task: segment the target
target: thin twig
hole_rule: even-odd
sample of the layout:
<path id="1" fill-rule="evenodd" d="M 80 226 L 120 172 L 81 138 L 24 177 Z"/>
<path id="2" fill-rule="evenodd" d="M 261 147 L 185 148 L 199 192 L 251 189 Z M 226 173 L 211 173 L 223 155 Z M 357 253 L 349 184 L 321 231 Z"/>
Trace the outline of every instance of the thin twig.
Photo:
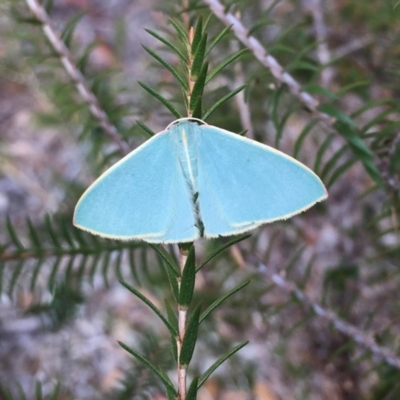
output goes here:
<path id="1" fill-rule="evenodd" d="M 186 400 L 186 389 L 187 381 L 186 377 L 187 373 L 187 365 L 180 365 L 180 355 L 184 338 L 186 330 L 187 309 L 182 307 L 178 304 L 178 327 L 179 335 L 177 339 L 178 373 L 178 390 L 179 400 Z M 180 249 L 180 264 L 181 276 L 182 276 L 188 255 L 187 251 Z M 179 282 L 179 289 L 180 287 L 180 280 Z"/>
<path id="2" fill-rule="evenodd" d="M 43 7 L 39 4 L 37 0 L 25 0 L 29 8 L 36 18 L 42 25 L 43 31 L 60 60 L 69 77 L 72 79 L 84 101 L 88 104 L 92 116 L 97 120 L 104 131 L 115 143 L 124 155 L 129 152 L 129 146 L 122 139 L 115 126 L 110 121 L 106 113 L 101 107 L 97 98 L 89 88 L 83 75 L 73 61 L 73 58 L 69 50 L 53 27 L 49 16 Z"/>
<path id="3" fill-rule="evenodd" d="M 230 13 L 225 12 L 224 6 L 217 0 L 204 0 L 216 17 L 227 26 L 231 26 L 234 33 L 239 41 L 243 43 L 263 65 L 269 69 L 271 73 L 278 81 L 286 84 L 293 95 L 312 112 L 314 116 L 324 123 L 331 130 L 335 119 L 324 113 L 318 111 L 319 101 L 303 90 L 299 83 L 287 72 L 284 69 L 275 58 L 270 55 L 257 39 L 253 36 L 249 35 L 249 31 L 243 25 L 240 20 Z"/>
<path id="4" fill-rule="evenodd" d="M 245 98 L 245 91 L 241 91 L 234 97 L 236 104 L 239 113 L 242 129 L 246 131 L 246 137 L 254 140 L 254 131 L 251 119 L 251 113 L 249 105 Z M 245 85 L 246 81 L 241 61 L 240 60 L 234 64 L 234 76 L 233 89 Z M 234 41 L 229 41 L 232 48 L 232 53 L 235 53 L 239 51 L 239 45 L 236 40 Z"/>
<path id="5" fill-rule="evenodd" d="M 326 66 L 331 59 L 330 51 L 328 45 L 327 41 L 328 37 L 328 32 L 327 27 L 325 21 L 325 15 L 324 11 L 325 3 L 321 0 L 312 0 L 309 8 L 313 18 L 313 21 L 315 36 L 318 42 L 317 45 L 317 55 L 319 63 L 326 68 L 322 68 L 320 80 L 323 86 L 329 87 L 331 83 L 334 76 L 334 70 L 332 66 Z"/>
<path id="6" fill-rule="evenodd" d="M 193 77 L 191 73 L 194 59 L 192 52 L 192 46 L 194 35 L 194 28 L 190 26 L 188 34 L 188 64 L 187 68 L 188 72 L 188 90 L 186 95 L 187 97 L 187 114 L 189 118 L 193 116 L 193 111 L 190 107 L 191 100 L 194 86 L 196 82 L 195 77 Z"/>
<path id="7" fill-rule="evenodd" d="M 377 344 L 372 336 L 337 316 L 333 311 L 325 309 L 318 304 L 312 301 L 302 290 L 298 288 L 296 284 L 283 278 L 282 276 L 272 272 L 270 268 L 263 263 L 258 262 L 258 269 L 269 277 L 276 286 L 291 294 L 295 295 L 298 300 L 305 306 L 313 311 L 316 315 L 329 321 L 336 330 L 352 338 L 354 341 L 370 351 L 376 357 L 383 360 L 388 364 L 400 370 L 400 359 L 390 350 Z"/>

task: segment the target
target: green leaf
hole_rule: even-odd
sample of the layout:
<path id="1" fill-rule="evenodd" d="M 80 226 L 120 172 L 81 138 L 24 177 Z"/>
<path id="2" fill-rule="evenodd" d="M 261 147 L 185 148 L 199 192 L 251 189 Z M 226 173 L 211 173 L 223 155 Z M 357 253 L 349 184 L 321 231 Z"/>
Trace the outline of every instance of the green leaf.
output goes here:
<path id="1" fill-rule="evenodd" d="M 227 248 L 248 238 L 252 235 L 247 233 L 247 234 L 242 235 L 234 238 L 212 252 L 208 258 L 198 266 L 196 272 L 197 272 L 209 262 L 219 254 Z"/>
<path id="2" fill-rule="evenodd" d="M 336 121 L 334 125 L 335 130 L 342 136 L 347 140 L 353 152 L 359 160 L 363 163 L 364 167 L 372 179 L 376 182 L 379 187 L 383 187 L 383 183 L 381 179 L 380 174 L 374 162 L 372 152 L 366 144 L 349 125 L 345 124 L 340 121 Z"/>
<path id="3" fill-rule="evenodd" d="M 53 224 L 49 215 L 46 215 L 45 218 L 45 223 L 47 231 L 48 234 L 51 240 L 53 245 L 57 248 L 60 248 L 61 246 L 60 242 L 59 241 L 58 236 L 55 232 L 53 228 Z"/>
<path id="4" fill-rule="evenodd" d="M 233 54 L 222 62 L 213 70 L 209 73 L 207 78 L 206 80 L 206 84 L 214 77 L 223 69 L 243 55 L 244 53 L 248 52 L 248 49 L 243 49 Z"/>
<path id="5" fill-rule="evenodd" d="M 176 302 L 180 301 L 179 300 L 179 289 L 177 277 L 168 266 L 165 265 L 165 263 L 164 263 L 171 289 Z"/>
<path id="6" fill-rule="evenodd" d="M 93 42 L 88 45 L 87 46 L 84 52 L 77 62 L 77 66 L 79 70 L 83 73 L 84 73 L 91 54 L 93 50 L 97 47 L 97 43 L 95 42 Z"/>
<path id="7" fill-rule="evenodd" d="M 322 160 L 323 157 L 326 151 L 329 147 L 331 143 L 334 138 L 334 136 L 335 135 L 331 134 L 329 135 L 328 135 L 320 147 L 318 151 L 316 156 L 313 170 L 318 174 Z"/>
<path id="8" fill-rule="evenodd" d="M 78 12 L 67 24 L 62 32 L 60 36 L 62 41 L 63 41 L 68 48 L 70 48 L 76 26 L 83 17 L 87 12 L 88 11 L 84 10 L 79 12 Z"/>
<path id="9" fill-rule="evenodd" d="M 201 304 L 199 304 L 194 310 L 187 325 L 185 335 L 183 339 L 182 347 L 179 359 L 181 365 L 187 365 L 190 363 L 194 350 L 197 338 L 201 308 Z"/>
<path id="10" fill-rule="evenodd" d="M 148 299 L 142 294 L 134 288 L 127 283 L 121 280 L 120 283 L 126 288 L 133 294 L 141 300 L 153 310 L 159 317 L 163 322 L 171 334 L 177 336 L 178 334 L 177 329 L 169 322 L 158 308 Z"/>
<path id="11" fill-rule="evenodd" d="M 174 311 L 167 300 L 165 300 L 165 305 L 169 322 L 171 323 L 171 325 L 175 327 L 176 331 L 178 331 L 178 320 L 176 316 Z M 174 358 L 176 362 L 178 361 L 177 352 L 177 337 L 173 335 L 169 335 L 171 336 L 171 345 Z"/>
<path id="12" fill-rule="evenodd" d="M 201 315 L 199 321 L 200 324 L 208 315 L 224 301 L 234 294 L 236 293 L 246 286 L 250 283 L 250 279 L 238 285 L 234 288 L 225 294 L 223 295 L 211 304 Z"/>
<path id="13" fill-rule="evenodd" d="M 326 97 L 330 100 L 338 100 L 339 96 L 333 92 L 326 88 L 320 85 L 312 83 L 304 86 L 304 91 L 315 95 L 321 95 Z"/>
<path id="14" fill-rule="evenodd" d="M 205 53 L 205 57 L 207 57 L 207 56 L 210 52 L 223 38 L 231 29 L 232 25 L 230 25 L 223 29 L 213 40 L 207 49 Z"/>
<path id="15" fill-rule="evenodd" d="M 14 269 L 12 275 L 8 291 L 9 296 L 11 297 L 13 293 L 15 286 L 22 271 L 24 265 L 24 261 L 22 260 L 20 260 L 17 265 Z"/>
<path id="16" fill-rule="evenodd" d="M 198 49 L 201 42 L 206 34 L 205 32 L 203 35 L 203 18 L 200 16 L 197 23 L 193 39 L 191 46 L 191 51 L 192 55 L 195 55 Z M 204 54 L 203 57 L 204 59 Z"/>
<path id="17" fill-rule="evenodd" d="M 198 377 L 194 377 L 190 386 L 187 392 L 185 400 L 195 400 L 197 399 L 198 383 L 199 378 Z"/>
<path id="18" fill-rule="evenodd" d="M 156 91 L 145 84 L 139 81 L 138 80 L 139 85 L 158 100 L 167 108 L 171 111 L 171 112 L 177 119 L 182 118 L 182 116 L 170 102 L 157 92 Z"/>
<path id="19" fill-rule="evenodd" d="M 58 381 L 57 383 L 50 398 L 50 400 L 57 400 L 58 397 L 60 393 L 61 387 L 60 383 Z"/>
<path id="20" fill-rule="evenodd" d="M 40 382 L 38 382 L 40 381 L 36 382 L 35 389 L 35 399 L 38 400 L 42 400 L 43 396 L 42 398 L 42 387 Z"/>
<path id="21" fill-rule="evenodd" d="M 224 355 L 219 358 L 214 364 L 206 370 L 199 379 L 198 386 L 199 389 L 205 382 L 212 373 L 223 363 L 237 352 L 246 345 L 248 344 L 248 342 L 244 342 L 235 347 L 230 351 Z"/>
<path id="22" fill-rule="evenodd" d="M 185 29 L 180 22 L 171 18 L 170 17 L 169 21 L 173 27 L 174 27 L 180 38 L 182 42 L 186 45 L 187 45 L 188 41 L 188 35 Z"/>
<path id="23" fill-rule="evenodd" d="M 4 271 L 5 267 L 4 262 L 3 263 L 0 259 L 0 298 L 1 300 L 1 295 L 3 291 L 3 287 Z"/>
<path id="24" fill-rule="evenodd" d="M 179 277 L 180 275 L 179 267 L 176 264 L 174 260 L 171 256 L 161 245 L 149 244 L 151 248 L 153 248 L 157 253 L 166 263 L 176 277 Z"/>
<path id="25" fill-rule="evenodd" d="M 165 39 L 159 35 L 155 32 L 151 30 L 147 29 L 144 30 L 157 39 L 168 47 L 179 56 L 179 57 L 186 65 L 188 62 L 188 58 L 173 44 L 169 41 Z"/>
<path id="26" fill-rule="evenodd" d="M 36 286 L 37 279 L 40 271 L 43 264 L 44 260 L 40 259 L 37 259 L 36 264 L 34 268 L 33 273 L 31 278 L 30 291 L 33 292 Z"/>
<path id="27" fill-rule="evenodd" d="M 167 400 L 176 400 L 176 395 L 170 390 L 166 388 Z"/>
<path id="28" fill-rule="evenodd" d="M 277 22 L 273 19 L 265 17 L 261 17 L 261 19 L 258 19 L 256 23 L 249 29 L 247 35 L 250 36 L 254 35 L 254 34 L 257 30 L 258 29 L 267 25 L 272 25 L 276 23 Z"/>
<path id="29" fill-rule="evenodd" d="M 18 249 L 19 250 L 24 250 L 24 247 L 20 241 L 17 234 L 16 233 L 10 219 L 9 215 L 7 215 L 6 220 L 6 224 L 7 230 L 11 238 L 12 242 Z"/>
<path id="30" fill-rule="evenodd" d="M 327 182 L 327 187 L 330 188 L 337 179 L 345 172 L 354 165 L 357 161 L 357 159 L 353 158 L 343 164 L 335 170 L 335 171 L 331 176 Z"/>
<path id="31" fill-rule="evenodd" d="M 200 74 L 202 70 L 205 56 L 205 48 L 207 40 L 207 34 L 203 34 L 201 41 L 198 46 L 197 50 L 194 56 L 193 63 L 191 69 L 191 74 L 193 78 L 197 79 Z"/>
<path id="32" fill-rule="evenodd" d="M 181 282 L 179 294 L 179 305 L 185 309 L 188 308 L 192 300 L 194 288 L 196 272 L 195 257 L 195 247 L 192 245 L 189 252 L 184 268 L 181 279 Z"/>
<path id="33" fill-rule="evenodd" d="M 347 115 L 332 105 L 327 103 L 323 104 L 321 104 L 318 108 L 319 111 L 324 113 L 335 118 L 339 121 L 350 126 L 350 127 L 357 128 L 357 125 L 352 118 Z"/>
<path id="34" fill-rule="evenodd" d="M 325 165 L 321 172 L 320 171 L 320 176 L 321 180 L 324 180 L 329 173 L 334 167 L 340 159 L 346 152 L 347 150 L 347 146 L 343 146 L 345 147 L 342 147 L 334 153 L 334 154 Z"/>
<path id="35" fill-rule="evenodd" d="M 302 146 L 302 144 L 305 139 L 312 130 L 317 123 L 318 121 L 314 119 L 310 120 L 303 129 L 301 133 L 298 137 L 296 141 L 294 146 L 293 157 L 297 158 L 299 152 Z"/>
<path id="36" fill-rule="evenodd" d="M 151 49 L 144 45 L 142 45 L 145 51 L 149 54 L 167 69 L 175 78 L 180 84 L 184 91 L 188 91 L 188 85 L 178 73 L 177 74 L 176 68 L 172 67 L 168 62 L 163 59 L 154 52 Z"/>
<path id="37" fill-rule="evenodd" d="M 233 91 L 229 93 L 218 101 L 211 107 L 209 108 L 205 114 L 204 114 L 202 119 L 205 120 L 220 106 L 227 101 L 233 97 L 238 93 L 243 90 L 246 86 L 247 85 L 243 85 Z"/>
<path id="38" fill-rule="evenodd" d="M 20 398 L 19 400 L 26 400 L 26 396 L 20 383 L 18 381 L 18 390 Z"/>
<path id="39" fill-rule="evenodd" d="M 192 112 L 194 118 L 201 118 L 201 107 L 202 99 L 208 67 L 208 61 L 203 66 L 199 76 L 198 76 L 193 88 L 191 97 L 189 107 Z"/>
<path id="40" fill-rule="evenodd" d="M 140 121 L 136 120 L 136 122 L 150 137 L 155 135 L 156 133 L 147 126 L 147 125 Z"/>
<path id="41" fill-rule="evenodd" d="M 38 234 L 38 233 L 34 227 L 30 218 L 28 216 L 27 220 L 29 235 L 31 239 L 32 245 L 35 249 L 36 250 L 41 250 L 42 248 L 43 239 L 41 240 Z"/>
<path id="42" fill-rule="evenodd" d="M 43 6 L 45 10 L 48 13 L 46 14 L 50 14 L 52 12 L 54 4 L 54 0 L 48 0 L 44 2 Z"/>
<path id="43" fill-rule="evenodd" d="M 142 355 L 136 351 L 119 341 L 118 342 L 118 343 L 121 347 L 140 361 L 150 369 L 163 383 L 166 389 L 172 392 L 176 396 L 178 395 L 177 394 L 176 390 L 171 381 L 164 372 L 160 370 L 156 367 L 148 360 Z"/>

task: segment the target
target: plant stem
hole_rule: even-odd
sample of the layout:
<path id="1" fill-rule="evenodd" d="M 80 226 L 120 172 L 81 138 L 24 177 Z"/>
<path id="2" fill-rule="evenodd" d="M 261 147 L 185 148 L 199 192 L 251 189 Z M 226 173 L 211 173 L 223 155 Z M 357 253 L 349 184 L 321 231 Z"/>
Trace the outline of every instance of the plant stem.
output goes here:
<path id="1" fill-rule="evenodd" d="M 191 69 L 192 71 L 193 61 L 194 57 L 192 53 L 192 46 L 194 34 L 194 28 L 190 27 L 188 35 L 189 46 L 188 53 L 188 60 L 189 58 L 188 67 L 188 81 L 187 102 L 187 112 L 189 119 L 193 114 L 193 110 L 190 109 L 190 105 L 193 88 L 195 84 L 195 80 L 192 76 Z"/>
<path id="2" fill-rule="evenodd" d="M 178 359 L 177 363 L 178 371 L 178 400 L 185 400 L 186 396 L 186 375 L 187 365 L 180 365 L 180 355 L 182 347 L 183 340 L 185 335 L 186 329 L 187 310 L 178 304 L 178 330 L 179 335 L 177 341 L 177 351 Z M 183 272 L 186 262 L 188 256 L 188 252 L 186 250 L 180 249 L 180 263 L 181 277 Z M 180 287 L 180 278 L 178 283 Z"/>
<path id="3" fill-rule="evenodd" d="M 42 28 L 44 33 L 60 60 L 65 70 L 72 80 L 81 96 L 88 105 L 91 114 L 96 119 L 103 130 L 118 147 L 125 156 L 129 151 L 129 146 L 122 139 L 116 127 L 111 122 L 108 116 L 102 108 L 98 99 L 90 89 L 85 78 L 74 62 L 71 54 L 68 48 L 54 29 L 49 16 L 41 4 L 36 0 L 25 0 L 27 5 L 38 21 L 42 24 Z"/>

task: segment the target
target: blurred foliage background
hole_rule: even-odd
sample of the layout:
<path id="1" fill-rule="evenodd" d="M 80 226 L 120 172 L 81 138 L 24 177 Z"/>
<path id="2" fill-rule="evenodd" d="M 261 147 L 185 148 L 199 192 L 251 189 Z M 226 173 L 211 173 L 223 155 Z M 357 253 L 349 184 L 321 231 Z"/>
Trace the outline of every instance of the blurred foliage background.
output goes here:
<path id="1" fill-rule="evenodd" d="M 202 325 L 191 374 L 204 371 L 217 357 L 239 341 L 250 340 L 249 344 L 212 376 L 199 393 L 199 400 L 224 399 L 396 400 L 400 398 L 400 276 L 399 196 L 400 192 L 400 23 L 400 7 L 395 0 L 346 1 L 342 0 L 245 0 L 224 2 L 228 9 L 318 104 L 318 110 L 333 118 L 324 120 L 292 91 L 289 81 L 280 79 L 249 50 L 215 77 L 206 88 L 204 98 L 205 110 L 236 88 L 246 84 L 246 89 L 219 107 L 207 122 L 246 135 L 294 156 L 318 173 L 330 192 L 328 200 L 291 220 L 261 227 L 245 240 L 223 252 L 198 274 L 195 296 L 207 306 L 226 291 L 250 276 L 252 282 Z M 0 384 L 0 399 L 24 398 L 85 399 L 164 399 L 163 390 L 156 378 L 117 346 L 117 339 L 130 344 L 173 373 L 168 333 L 148 309 L 117 282 L 121 276 L 161 307 L 164 299 L 171 297 L 163 265 L 156 252 L 146 244 L 101 240 L 73 229 L 71 222 L 72 210 L 82 192 L 97 176 L 121 156 L 115 141 L 104 132 L 43 34 L 42 28 L 23 0 L 0 0 Z M 173 42 L 177 34 L 168 18 L 193 26 L 199 17 L 209 18 L 209 42 L 226 28 L 207 6 L 215 1 L 141 0 L 57 0 L 43 2 L 55 31 L 66 44 L 87 85 L 125 143 L 133 149 L 149 137 L 137 119 L 157 133 L 176 118 L 136 81 L 144 82 L 184 111 L 181 93 L 172 75 L 142 48 L 143 43 L 177 68 L 178 57 L 144 29 L 150 29 Z M 245 47 L 232 29 L 208 55 L 211 69 Z M 224 239 L 196 243 L 199 263 Z M 175 247 L 167 246 L 170 253 L 178 255 Z"/>

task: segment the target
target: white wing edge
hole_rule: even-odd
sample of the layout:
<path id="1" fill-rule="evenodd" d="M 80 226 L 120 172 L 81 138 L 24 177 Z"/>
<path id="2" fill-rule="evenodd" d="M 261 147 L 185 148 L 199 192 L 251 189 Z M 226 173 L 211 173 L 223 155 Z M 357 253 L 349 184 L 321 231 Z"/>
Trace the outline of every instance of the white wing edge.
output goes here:
<path id="1" fill-rule="evenodd" d="M 216 238 L 220 236 L 233 236 L 233 235 L 245 233 L 258 227 L 264 224 L 271 223 L 277 221 L 286 220 L 305 211 L 309 209 L 316 204 L 323 201 L 328 197 L 327 193 L 316 200 L 302 208 L 291 213 L 286 214 L 280 217 L 246 222 L 243 222 L 239 224 L 233 224 L 232 227 L 237 227 L 239 229 L 233 233 L 232 232 L 226 233 L 222 233 L 215 235 L 204 235 L 205 238 Z M 240 228 L 242 225 L 247 225 L 241 229 Z"/>
<path id="2" fill-rule="evenodd" d="M 169 241 L 167 240 L 161 240 L 156 238 L 162 238 L 166 232 L 162 233 L 153 233 L 142 235 L 125 236 L 104 234 L 97 231 L 92 230 L 75 223 L 72 223 L 75 227 L 92 234 L 98 236 L 109 239 L 112 239 L 122 241 L 142 240 L 149 243 L 162 243 L 169 244 L 178 243 L 176 240 Z M 187 238 L 183 240 L 179 241 L 179 243 L 187 243 L 192 242 L 200 237 L 197 234 L 196 236 Z"/>

